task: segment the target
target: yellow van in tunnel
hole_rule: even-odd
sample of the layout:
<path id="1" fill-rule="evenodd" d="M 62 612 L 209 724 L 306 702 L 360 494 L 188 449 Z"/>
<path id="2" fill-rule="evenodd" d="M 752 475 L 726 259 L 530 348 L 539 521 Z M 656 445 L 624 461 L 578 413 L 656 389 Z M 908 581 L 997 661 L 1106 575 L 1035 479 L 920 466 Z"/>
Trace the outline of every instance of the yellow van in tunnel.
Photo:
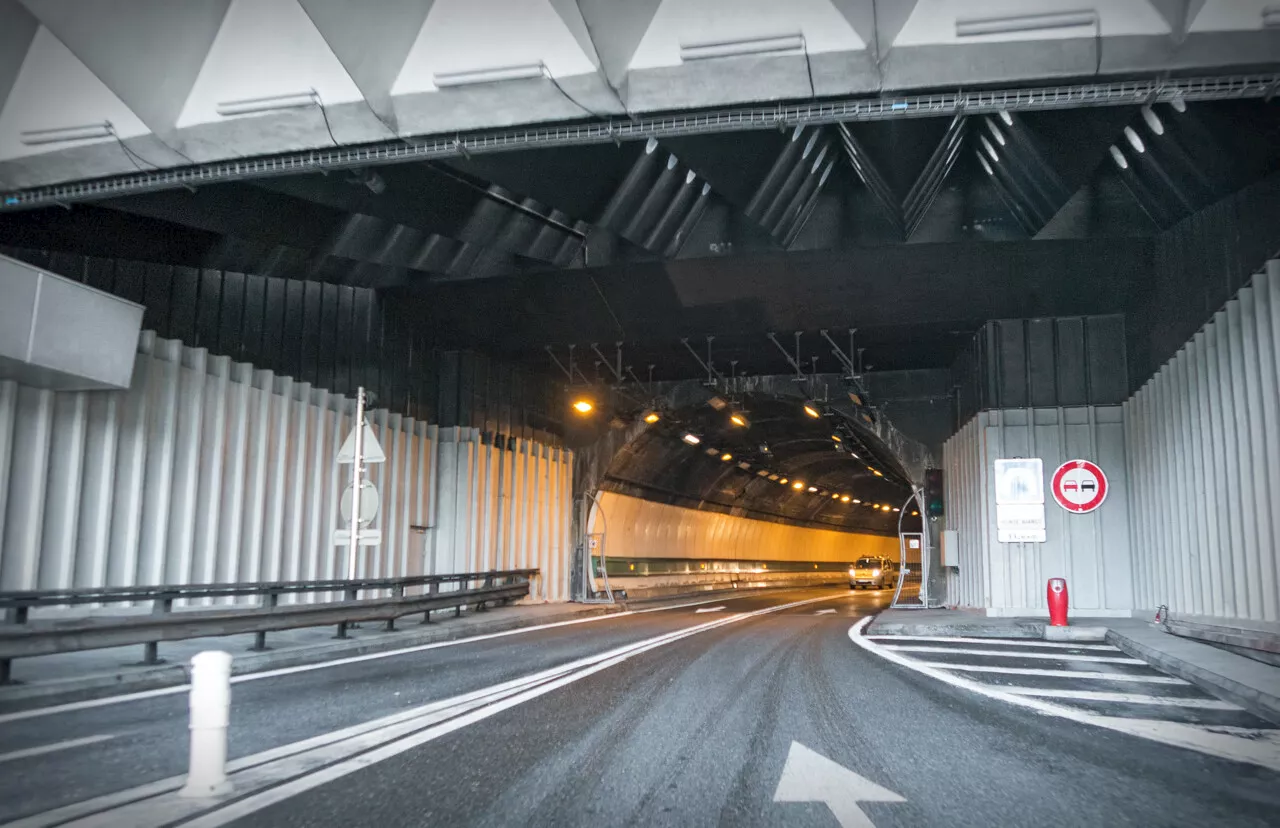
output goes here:
<path id="1" fill-rule="evenodd" d="M 849 585 L 851 589 L 865 588 L 872 589 L 881 589 L 892 588 L 896 582 L 898 563 L 886 558 L 864 557 L 857 560 L 849 569 Z"/>

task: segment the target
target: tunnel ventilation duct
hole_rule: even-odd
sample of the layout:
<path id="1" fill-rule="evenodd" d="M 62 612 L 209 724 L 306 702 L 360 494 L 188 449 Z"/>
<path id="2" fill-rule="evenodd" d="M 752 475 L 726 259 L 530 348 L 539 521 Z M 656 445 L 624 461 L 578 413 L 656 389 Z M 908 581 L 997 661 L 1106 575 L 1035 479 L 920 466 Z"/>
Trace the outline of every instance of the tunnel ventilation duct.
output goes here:
<path id="1" fill-rule="evenodd" d="M 131 382 L 144 307 L 4 256 L 0 256 L 0 379 L 9 379 L 28 386 L 63 391 L 127 389 Z"/>

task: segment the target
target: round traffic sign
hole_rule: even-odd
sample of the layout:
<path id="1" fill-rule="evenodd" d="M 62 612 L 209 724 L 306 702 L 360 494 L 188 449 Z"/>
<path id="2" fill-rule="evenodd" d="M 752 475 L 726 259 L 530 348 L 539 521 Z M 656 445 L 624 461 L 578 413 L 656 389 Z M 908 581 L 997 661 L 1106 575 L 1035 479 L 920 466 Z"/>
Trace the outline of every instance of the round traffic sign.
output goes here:
<path id="1" fill-rule="evenodd" d="M 361 492 L 359 509 L 356 517 L 359 524 L 364 525 L 373 521 L 377 514 L 380 504 L 380 497 L 375 485 L 370 481 L 366 480 L 361 482 Z M 340 512 L 343 523 L 351 522 L 353 507 L 353 487 L 349 484 L 344 491 L 340 500 Z"/>
<path id="2" fill-rule="evenodd" d="M 1097 509 L 1105 499 L 1108 491 L 1108 481 L 1103 471 L 1095 464 L 1087 460 L 1075 459 L 1067 462 L 1058 467 L 1052 476 L 1051 489 L 1054 498 L 1062 508 L 1074 513 L 1086 513 Z"/>

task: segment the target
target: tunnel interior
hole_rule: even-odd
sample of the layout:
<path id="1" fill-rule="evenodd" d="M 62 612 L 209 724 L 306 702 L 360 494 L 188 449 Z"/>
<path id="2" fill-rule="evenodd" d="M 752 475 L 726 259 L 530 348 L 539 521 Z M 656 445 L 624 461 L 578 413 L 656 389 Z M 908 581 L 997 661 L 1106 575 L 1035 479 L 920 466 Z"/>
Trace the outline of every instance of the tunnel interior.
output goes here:
<path id="1" fill-rule="evenodd" d="M 672 505 L 794 525 L 882 535 L 897 535 L 901 517 L 904 528 L 919 528 L 919 518 L 907 501 L 912 491 L 908 477 L 893 452 L 870 428 L 832 406 L 787 396 L 752 393 L 729 400 L 717 395 L 664 412 L 658 421 L 647 424 L 611 458 L 600 489 Z"/>

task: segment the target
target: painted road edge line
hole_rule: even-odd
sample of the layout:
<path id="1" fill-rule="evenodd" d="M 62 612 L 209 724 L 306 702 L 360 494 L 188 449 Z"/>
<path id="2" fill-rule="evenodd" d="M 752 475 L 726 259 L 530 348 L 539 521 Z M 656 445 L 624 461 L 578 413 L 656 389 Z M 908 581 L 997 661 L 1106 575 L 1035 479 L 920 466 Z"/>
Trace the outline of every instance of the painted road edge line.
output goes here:
<path id="1" fill-rule="evenodd" d="M 113 734 L 100 734 L 92 736 L 77 738 L 18 750 L 0 755 L 0 763 L 21 759 L 30 758 L 69 749 L 98 743 L 115 738 Z"/>
<path id="2" fill-rule="evenodd" d="M 232 684 L 342 666 L 495 639 L 544 630 L 626 617 L 634 615 L 681 609 L 719 602 L 745 599 L 754 596 L 742 595 L 606 614 L 543 624 L 384 651 L 233 676 L 230 680 Z M 0 714 L 0 724 L 23 720 L 184 693 L 190 690 L 189 683 L 156 689 Z"/>
<path id="3" fill-rule="evenodd" d="M 889 650 L 901 652 L 946 653 L 1014 658 L 1105 663 L 1133 665 L 1147 665 L 1140 659 L 1124 656 L 1099 656 L 1051 653 L 1042 653 L 966 648 L 953 648 L 933 646 L 898 645 L 880 645 Z"/>
<path id="4" fill-rule="evenodd" d="M 869 635 L 863 637 L 876 641 L 921 642 L 936 642 L 974 644 L 993 646 L 1034 647 L 1056 649 L 1077 649 L 1098 651 L 1121 652 L 1120 648 L 1107 644 L 1070 643 L 1029 639 L 1006 639 L 956 636 L 898 635 Z"/>
<path id="5" fill-rule="evenodd" d="M 889 650 L 862 635 L 862 631 L 874 618 L 867 616 L 849 628 L 848 636 L 855 645 L 884 659 L 947 684 L 1012 705 L 1029 709 L 1041 714 L 1083 723 L 1235 761 L 1258 765 L 1280 773 L 1280 743 L 1260 740 L 1252 740 L 1179 723 L 1105 716 L 1051 704 L 1032 697 L 1011 694 L 987 685 L 928 666 Z"/>

